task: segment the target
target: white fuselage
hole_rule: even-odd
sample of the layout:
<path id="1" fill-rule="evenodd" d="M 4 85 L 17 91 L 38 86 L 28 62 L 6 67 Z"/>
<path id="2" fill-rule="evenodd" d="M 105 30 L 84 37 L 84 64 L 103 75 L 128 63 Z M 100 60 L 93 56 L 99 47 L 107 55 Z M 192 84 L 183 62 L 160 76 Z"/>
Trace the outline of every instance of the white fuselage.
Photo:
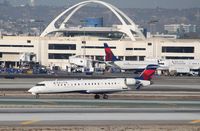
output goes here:
<path id="1" fill-rule="evenodd" d="M 130 90 L 134 88 L 138 82 L 142 84 L 144 86 L 150 85 L 150 81 L 141 80 L 137 80 L 133 78 L 116 78 L 114 79 L 94 79 L 82 80 L 84 79 L 77 80 L 55 81 L 44 81 L 39 83 L 35 86 L 31 88 L 28 92 L 30 92 L 35 95 L 35 94 L 39 94 L 64 93 L 71 93 L 75 92 L 80 93 L 84 93 L 91 94 L 89 93 L 96 94 L 103 94 L 117 92 Z"/>
<path id="2" fill-rule="evenodd" d="M 154 64 L 156 64 L 157 66 L 158 62 L 156 61 L 115 61 L 114 64 L 118 66 L 120 69 L 125 70 L 136 70 L 145 69 L 147 65 Z"/>
<path id="3" fill-rule="evenodd" d="M 190 69 L 199 69 L 200 67 L 200 60 L 159 60 L 159 65 L 162 70 L 162 68 L 164 69 L 168 69 L 172 67 L 188 67 Z"/>

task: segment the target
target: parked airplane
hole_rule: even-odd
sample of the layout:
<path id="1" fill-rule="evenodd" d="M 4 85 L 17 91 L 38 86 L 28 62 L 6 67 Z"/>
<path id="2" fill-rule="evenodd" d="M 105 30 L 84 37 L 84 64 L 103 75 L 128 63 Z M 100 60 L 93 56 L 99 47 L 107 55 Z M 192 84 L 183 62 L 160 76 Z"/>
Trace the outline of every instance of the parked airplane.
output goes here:
<path id="1" fill-rule="evenodd" d="M 116 92 L 127 91 L 136 89 L 140 89 L 140 87 L 150 85 L 151 83 L 150 81 L 155 72 L 157 68 L 157 65 L 148 65 L 144 71 L 141 74 L 139 78 L 119 78 L 99 79 L 91 79 L 71 80 L 65 80 L 57 81 L 59 80 L 51 81 L 44 81 L 37 84 L 35 86 L 28 90 L 28 92 L 33 93 L 31 94 L 36 95 L 36 98 L 38 98 L 40 93 L 41 94 L 45 94 L 60 93 L 80 93 L 91 94 L 95 94 L 94 98 L 96 99 L 100 99 L 100 95 L 103 95 L 103 99 L 108 99 L 108 95 L 107 94 Z"/>
<path id="2" fill-rule="evenodd" d="M 111 62 L 115 61 L 119 61 L 120 60 L 116 58 L 116 57 L 111 50 L 111 49 L 106 42 L 105 44 L 104 42 L 105 55 L 106 53 L 105 61 L 113 61 Z"/>
<path id="3" fill-rule="evenodd" d="M 105 55 L 106 53 L 105 62 L 106 60 L 109 64 L 108 65 L 116 66 L 117 67 L 121 69 L 122 70 L 134 70 L 139 72 L 143 71 L 146 67 L 146 66 L 150 64 L 154 64 L 157 65 L 158 63 L 158 61 L 157 60 L 153 60 L 137 61 L 124 61 L 117 59 L 117 58 L 114 54 L 110 48 L 107 43 L 104 43 Z"/>

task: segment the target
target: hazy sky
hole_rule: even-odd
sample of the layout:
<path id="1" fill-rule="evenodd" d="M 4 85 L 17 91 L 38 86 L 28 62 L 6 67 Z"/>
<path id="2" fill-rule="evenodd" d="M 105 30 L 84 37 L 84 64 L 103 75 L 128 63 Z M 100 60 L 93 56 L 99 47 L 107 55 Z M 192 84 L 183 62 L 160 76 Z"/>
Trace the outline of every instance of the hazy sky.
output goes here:
<path id="1" fill-rule="evenodd" d="M 200 7 L 200 0 L 102 0 L 108 2 L 120 8 L 153 8 L 157 7 L 166 8 L 187 8 Z M 45 5 L 49 5 L 64 6 L 62 5 L 68 6 L 79 2 L 84 0 L 35 0 L 35 2 L 38 6 L 40 4 Z M 31 0 L 7 0 L 9 1 L 14 5 L 21 5 L 26 4 Z M 5 0 L 0 0 L 0 2 L 4 1 Z"/>

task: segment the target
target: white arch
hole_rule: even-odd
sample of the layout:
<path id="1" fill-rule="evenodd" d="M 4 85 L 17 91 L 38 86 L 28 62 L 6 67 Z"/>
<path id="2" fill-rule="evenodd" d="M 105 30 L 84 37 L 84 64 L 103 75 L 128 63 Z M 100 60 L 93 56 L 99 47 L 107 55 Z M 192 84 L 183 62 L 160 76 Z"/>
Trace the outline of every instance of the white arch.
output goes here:
<path id="1" fill-rule="evenodd" d="M 43 34 L 39 35 L 43 37 L 50 33 L 58 29 L 55 27 L 56 20 L 57 21 L 58 20 L 64 15 L 71 10 L 77 6 L 81 5 L 79 4 L 83 4 L 86 2 L 81 2 L 77 4 L 73 6 L 72 6 L 66 10 L 64 11 L 53 20 L 46 28 L 42 33 Z"/>
<path id="2" fill-rule="evenodd" d="M 45 36 L 50 33 L 55 31 L 59 31 L 57 30 L 65 28 L 65 23 L 69 22 L 68 21 L 73 15 L 75 13 L 81 8 L 86 5 L 91 4 L 89 3 L 94 3 L 103 5 L 109 9 L 109 10 L 113 12 L 120 21 L 122 24 L 122 26 L 121 31 L 127 34 L 131 39 L 131 40 L 135 41 L 135 38 L 132 33 L 131 30 L 136 32 L 142 38 L 144 38 L 143 34 L 139 30 L 133 21 L 126 15 L 120 10 L 114 6 L 105 2 L 97 0 L 89 0 L 87 1 L 81 2 L 69 8 L 63 12 L 53 20 L 43 32 L 41 35 L 41 36 Z M 55 27 L 55 22 L 68 12 L 70 11 L 73 10 L 66 18 L 62 23 L 59 29 Z M 130 25 L 128 25 L 122 17 L 122 16 L 128 21 Z"/>
<path id="3" fill-rule="evenodd" d="M 110 4 L 109 5 L 117 11 L 124 17 L 125 17 L 125 19 L 133 26 L 129 27 L 132 28 L 130 29 L 138 33 L 142 39 L 146 39 L 145 38 L 142 32 L 138 29 L 136 25 L 129 17 L 116 7 Z"/>
<path id="4" fill-rule="evenodd" d="M 77 11 L 81 8 L 87 4 L 83 4 L 81 5 L 80 5 L 73 10 L 66 18 L 62 23 L 60 27 L 58 28 L 60 29 L 64 29 L 65 27 L 65 23 L 67 23 L 69 19 L 73 16 L 74 12 L 75 14 L 76 12 Z"/>

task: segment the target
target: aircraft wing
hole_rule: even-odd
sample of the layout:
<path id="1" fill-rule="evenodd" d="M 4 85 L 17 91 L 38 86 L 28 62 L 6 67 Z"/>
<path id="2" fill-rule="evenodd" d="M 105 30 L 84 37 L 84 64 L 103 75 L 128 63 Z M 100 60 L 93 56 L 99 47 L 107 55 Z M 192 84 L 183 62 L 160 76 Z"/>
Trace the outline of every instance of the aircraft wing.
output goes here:
<path id="1" fill-rule="evenodd" d="M 117 89 L 116 90 L 110 89 L 106 89 L 98 90 L 100 89 L 96 90 L 87 90 L 86 92 L 89 94 L 109 94 L 117 92 L 118 92 L 122 91 Z"/>
<path id="2" fill-rule="evenodd" d="M 121 68 L 116 64 L 114 63 L 116 62 L 106 62 L 107 65 L 112 67 Z"/>

